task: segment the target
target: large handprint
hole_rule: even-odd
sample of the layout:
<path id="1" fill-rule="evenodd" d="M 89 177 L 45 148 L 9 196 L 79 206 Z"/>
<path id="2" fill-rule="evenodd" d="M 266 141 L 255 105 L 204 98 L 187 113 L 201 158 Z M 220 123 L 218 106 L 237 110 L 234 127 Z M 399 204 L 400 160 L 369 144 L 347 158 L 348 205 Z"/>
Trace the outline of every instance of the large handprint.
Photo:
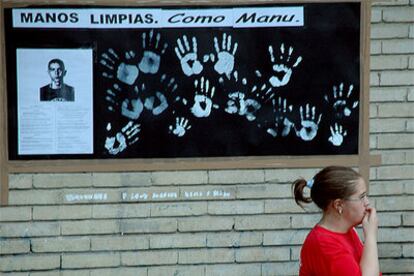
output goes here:
<path id="1" fill-rule="evenodd" d="M 282 99 L 279 96 L 277 104 L 274 98 L 272 101 L 273 109 L 273 111 L 275 116 L 274 119 L 275 119 L 274 126 L 273 128 L 269 128 L 267 129 L 267 133 L 276 138 L 279 134 L 283 137 L 289 135 L 291 128 L 294 127 L 294 124 L 290 119 L 293 108 L 293 106 L 292 105 L 288 105 L 286 99 Z"/>
<path id="2" fill-rule="evenodd" d="M 169 130 L 173 132 L 172 133 L 178 137 L 181 137 L 185 135 L 186 131 L 190 129 L 191 127 L 191 125 L 189 125 L 189 120 L 183 117 L 179 118 L 178 116 L 176 119 L 175 126 L 171 125 L 169 126 Z"/>
<path id="3" fill-rule="evenodd" d="M 228 95 L 229 100 L 227 102 L 227 106 L 225 109 L 226 112 L 230 114 L 237 114 L 241 116 L 245 116 L 247 120 L 252 121 L 256 119 L 256 112 L 261 108 L 261 104 L 256 100 L 253 97 L 256 91 L 257 87 L 253 87 L 249 94 L 245 90 L 245 86 L 246 84 L 244 79 L 243 82 L 243 86 L 240 87 L 244 88 L 230 93 Z"/>
<path id="4" fill-rule="evenodd" d="M 175 51 L 177 56 L 180 61 L 182 69 L 185 75 L 190 76 L 199 74 L 203 70 L 203 66 L 198 59 L 197 48 L 197 41 L 195 37 L 192 38 L 192 50 L 191 48 L 186 35 L 184 35 L 182 39 L 178 38 L 177 43 L 178 47 L 175 47 Z"/>
<path id="5" fill-rule="evenodd" d="M 286 50 L 284 45 L 282 42 L 280 49 L 280 53 L 279 60 L 276 60 L 274 53 L 273 46 L 270 45 L 268 49 L 270 55 L 271 61 L 273 65 L 272 68 L 275 74 L 269 78 L 270 84 L 274 87 L 278 87 L 285 86 L 289 81 L 291 77 L 293 68 L 297 67 L 302 60 L 301 56 L 298 57 L 294 63 L 292 56 L 293 51 L 293 47 L 289 47 L 289 52 L 285 53 Z"/>
<path id="6" fill-rule="evenodd" d="M 154 30 L 151 30 L 148 34 L 144 32 L 142 35 L 142 44 L 144 51 L 143 56 L 139 64 L 139 69 L 144 73 L 154 74 L 158 72 L 160 65 L 161 59 L 161 55 L 163 55 L 168 47 L 168 43 L 161 45 L 160 41 L 161 37 L 160 33 L 154 34 Z M 155 35 L 155 41 L 153 40 Z"/>
<path id="7" fill-rule="evenodd" d="M 126 99 L 122 102 L 121 113 L 124 116 L 130 119 L 135 120 L 139 118 L 143 110 L 144 106 L 142 101 L 139 96 L 140 91 L 139 90 L 137 86 L 135 86 L 133 96 L 131 99 Z M 145 89 L 145 85 L 142 85 L 141 92 Z"/>
<path id="8" fill-rule="evenodd" d="M 214 36 L 214 46 L 217 53 L 218 59 L 214 66 L 214 70 L 221 75 L 224 74 L 230 79 L 231 74 L 234 68 L 234 63 L 235 59 L 234 57 L 237 50 L 238 44 L 236 41 L 232 50 L 232 37 L 224 32 L 220 49 L 218 38 Z"/>
<path id="9" fill-rule="evenodd" d="M 212 107 L 218 108 L 213 104 L 212 99 L 214 96 L 215 90 L 214 86 L 210 88 L 210 84 L 208 79 L 205 80 L 202 76 L 200 80 L 201 81 L 195 80 L 194 84 L 196 89 L 194 99 L 194 104 L 191 109 L 191 111 L 195 117 L 201 118 L 202 117 L 207 117 L 210 115 Z"/>
<path id="10" fill-rule="evenodd" d="M 297 129 L 295 128 L 297 136 L 301 138 L 302 140 L 306 141 L 310 141 L 316 137 L 320 121 L 321 121 L 322 114 L 320 114 L 317 118 L 316 114 L 316 110 L 315 106 L 311 107 L 307 103 L 306 106 L 305 115 L 304 113 L 303 106 L 300 107 L 301 124 L 301 128 Z"/>
<path id="11" fill-rule="evenodd" d="M 329 98 L 328 95 L 325 95 L 324 98 L 328 103 L 332 104 L 332 106 L 335 112 L 335 116 L 338 118 L 343 118 L 343 116 L 348 117 L 351 115 L 353 109 L 355 109 L 358 105 L 358 101 L 354 101 L 352 104 L 350 101 L 350 97 L 352 93 L 353 89 L 353 85 L 351 84 L 346 95 L 343 94 L 344 85 L 342 82 L 339 86 L 339 92 L 337 86 L 333 86 L 333 98 Z"/>
<path id="12" fill-rule="evenodd" d="M 129 85 L 132 85 L 138 77 L 139 71 L 136 65 L 131 64 L 127 64 L 120 60 L 119 55 L 110 47 L 106 52 L 101 55 L 100 64 L 107 68 L 108 71 L 103 72 L 102 75 L 103 76 L 110 79 L 114 79 L 115 75 L 118 80 Z M 127 51 L 125 54 L 125 58 L 128 60 L 134 58 L 136 54 L 132 51 Z"/>
<path id="13" fill-rule="evenodd" d="M 335 123 L 334 129 L 332 126 L 330 127 L 331 133 L 331 135 L 328 140 L 330 142 L 335 146 L 339 146 L 342 145 L 344 138 L 347 134 L 347 130 L 343 131 L 343 127 L 342 126 Z"/>
<path id="14" fill-rule="evenodd" d="M 177 89 L 178 85 L 176 83 L 174 78 L 167 79 L 169 78 L 164 74 L 161 77 L 160 82 L 162 89 L 159 89 L 162 91 L 156 91 L 156 96 L 154 97 L 155 96 L 148 97 L 145 101 L 144 106 L 149 110 L 156 116 L 161 114 L 163 111 L 167 109 L 169 105 L 168 102 L 167 97 L 164 95 L 169 95 L 173 93 Z"/>
<path id="15" fill-rule="evenodd" d="M 139 137 L 137 136 L 140 131 L 140 124 L 134 124 L 133 121 L 129 121 L 121 130 L 121 131 L 116 133 L 115 136 L 107 136 L 105 142 L 105 147 L 108 151 L 108 153 L 112 155 L 116 155 L 121 152 L 125 150 L 128 146 L 133 144 L 138 141 Z M 107 132 L 110 132 L 112 127 L 110 123 L 108 123 L 106 128 Z"/>

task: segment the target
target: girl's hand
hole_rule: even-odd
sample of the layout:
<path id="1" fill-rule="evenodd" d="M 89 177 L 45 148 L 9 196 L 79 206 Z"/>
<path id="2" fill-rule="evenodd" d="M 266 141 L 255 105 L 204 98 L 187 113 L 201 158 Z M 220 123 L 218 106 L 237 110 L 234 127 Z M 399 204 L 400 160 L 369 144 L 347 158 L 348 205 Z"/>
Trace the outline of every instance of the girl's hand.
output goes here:
<path id="1" fill-rule="evenodd" d="M 362 225 L 365 239 L 372 238 L 376 240 L 377 238 L 378 225 L 378 221 L 377 214 L 375 208 L 369 207 L 368 207 L 366 211 L 365 215 L 362 221 Z"/>

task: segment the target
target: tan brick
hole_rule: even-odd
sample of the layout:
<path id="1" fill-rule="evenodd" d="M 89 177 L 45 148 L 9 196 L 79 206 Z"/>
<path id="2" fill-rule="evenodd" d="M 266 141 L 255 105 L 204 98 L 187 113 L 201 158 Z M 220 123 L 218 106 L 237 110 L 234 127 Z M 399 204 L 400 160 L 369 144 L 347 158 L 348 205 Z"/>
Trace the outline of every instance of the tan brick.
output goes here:
<path id="1" fill-rule="evenodd" d="M 53 270 L 55 271 L 48 271 L 32 272 L 31 271 L 30 276 L 62 276 L 62 274 L 57 270 Z M 74 271 L 71 272 L 74 273 Z M 79 274 L 82 275 L 82 273 Z"/>
<path id="2" fill-rule="evenodd" d="M 74 276 L 72 275 L 81 276 L 91 276 L 91 272 L 92 274 L 93 270 L 86 270 L 78 269 L 74 270 L 67 269 L 63 270 L 59 270 L 59 275 L 56 276 Z M 38 276 L 42 276 L 44 275 L 40 275 Z"/>
<path id="3" fill-rule="evenodd" d="M 413 228 L 398 228 L 398 231 L 396 231 L 396 228 L 381 228 L 381 231 L 378 231 L 378 241 L 381 242 L 414 242 Z"/>
<path id="4" fill-rule="evenodd" d="M 171 202 L 169 203 L 159 203 L 155 204 L 155 203 L 151 205 L 151 217 L 168 216 L 184 216 L 199 215 L 203 215 L 207 213 L 207 202 L 189 202 L 191 203 L 183 202 L 176 203 Z"/>
<path id="5" fill-rule="evenodd" d="M 280 262 L 274 263 L 264 263 L 262 266 L 262 275 L 264 276 L 285 275 L 283 276 L 297 275 L 299 270 L 299 262 Z"/>
<path id="6" fill-rule="evenodd" d="M 182 276 L 204 276 L 204 266 L 163 266 L 161 267 L 149 267 L 148 270 L 148 276 L 163 276 L 167 275 Z"/>
<path id="7" fill-rule="evenodd" d="M 414 69 L 414 56 L 410 56 L 409 61 L 409 63 L 408 68 L 410 69 Z M 414 32 L 414 27 L 411 28 L 412 32 Z M 411 96 L 411 101 L 413 101 L 413 99 Z M 414 91 L 413 89 L 409 89 L 412 91 Z"/>
<path id="8" fill-rule="evenodd" d="M 414 213 L 410 212 L 411 213 L 407 213 L 403 214 L 403 218 L 402 216 L 403 221 L 403 225 L 406 226 L 414 226 Z"/>
<path id="9" fill-rule="evenodd" d="M 373 71 L 375 72 L 370 72 L 370 76 L 369 80 L 370 84 L 371 87 L 375 87 L 380 85 L 380 75 L 381 73 L 377 71 Z"/>
<path id="10" fill-rule="evenodd" d="M 187 201 L 194 200 L 207 200 L 228 199 L 236 199 L 236 186 L 202 186 L 187 186 L 180 188 L 180 198 Z"/>
<path id="11" fill-rule="evenodd" d="M 152 218 L 150 219 L 126 219 L 121 221 L 121 233 L 169 233 L 176 232 L 177 228 L 177 220 L 168 218 Z"/>
<path id="12" fill-rule="evenodd" d="M 87 268 L 112 267 L 116 267 L 120 265 L 120 253 L 78 253 L 77 254 L 71 253 L 62 255 L 62 269 L 71 268 Z"/>
<path id="13" fill-rule="evenodd" d="M 178 171 L 174 172 L 152 172 L 152 183 L 155 185 L 187 185 L 204 184 L 208 184 L 208 175 L 207 171 Z"/>
<path id="14" fill-rule="evenodd" d="M 233 275 L 242 276 L 246 276 L 261 275 L 261 265 L 259 264 L 227 264 L 223 265 L 206 265 L 206 274 L 204 275 L 213 276 L 226 276 Z"/>
<path id="15" fill-rule="evenodd" d="M 11 190 L 9 193 L 9 205 L 33 205 L 58 204 L 62 201 L 60 200 L 61 196 L 61 191 L 57 190 Z"/>
<path id="16" fill-rule="evenodd" d="M 32 212 L 31 208 L 29 207 L 0 207 L 0 222 L 3 221 L 3 222 L 10 221 L 26 221 L 31 220 Z"/>
<path id="17" fill-rule="evenodd" d="M 297 245 L 301 245 L 305 239 L 309 231 L 307 230 L 293 230 L 287 231 L 288 230 L 284 231 L 277 231 L 265 232 L 264 234 L 263 241 L 263 245 L 267 246 L 268 245 L 287 245 L 285 244 L 293 245 L 291 244 Z"/>
<path id="18" fill-rule="evenodd" d="M 33 176 L 32 174 L 10 174 L 9 177 L 9 189 L 13 190 L 14 189 L 30 189 L 32 188 Z"/>
<path id="19" fill-rule="evenodd" d="M 265 200 L 265 213 L 290 213 L 303 212 L 303 210 L 297 205 L 293 199 L 279 199 L 275 200 Z"/>
<path id="20" fill-rule="evenodd" d="M 369 139 L 370 149 L 375 150 L 373 149 L 378 149 L 378 139 L 377 135 L 370 135 Z"/>
<path id="21" fill-rule="evenodd" d="M 369 117 L 372 118 L 378 117 L 378 104 L 370 104 L 369 109 Z"/>
<path id="22" fill-rule="evenodd" d="M 402 255 L 401 252 L 400 255 L 394 257 L 401 257 L 399 256 L 403 255 L 406 259 L 408 257 L 413 258 L 414 256 L 414 244 L 413 243 L 409 244 L 403 244 L 402 247 Z"/>
<path id="23" fill-rule="evenodd" d="M 414 179 L 414 165 L 400 165 L 398 166 L 382 166 L 377 169 L 377 175 L 379 179 Z M 414 142 L 413 140 L 413 144 L 414 146 Z M 414 134 L 413 137 L 414 139 Z"/>
<path id="24" fill-rule="evenodd" d="M 401 133 L 399 134 L 383 134 L 378 137 L 378 148 L 383 149 L 389 149 L 410 148 L 414 148 L 414 134 Z M 396 178 L 399 176 L 394 173 L 394 178 Z M 409 174 L 410 173 L 406 171 L 405 170 L 405 174 Z M 404 171 L 404 167 L 402 170 Z"/>
<path id="25" fill-rule="evenodd" d="M 409 4 L 409 0 L 385 0 L 379 1 L 381 0 L 377 0 L 371 3 L 373 4 L 371 5 L 376 6 L 403 6 Z M 394 9 L 394 7 L 389 8 L 392 9 Z"/>
<path id="26" fill-rule="evenodd" d="M 92 173 L 92 185 L 95 187 L 132 187 L 147 186 L 151 186 L 151 173 L 147 172 L 136 172 L 132 173 Z"/>
<path id="27" fill-rule="evenodd" d="M 408 37 L 410 38 L 414 38 L 414 25 L 413 24 L 409 26 L 409 33 Z M 408 68 L 414 68 L 412 67 L 408 66 L 410 67 Z"/>
<path id="28" fill-rule="evenodd" d="M 189 234 L 183 233 L 185 234 L 179 234 L 157 235 L 150 235 L 150 248 L 154 249 L 165 248 L 187 248 L 206 247 L 206 235 L 201 233 L 193 234 Z"/>
<path id="29" fill-rule="evenodd" d="M 414 185 L 413 181 L 408 182 L 407 180 L 407 183 L 404 183 L 404 193 L 408 195 L 414 195 Z"/>
<path id="30" fill-rule="evenodd" d="M 397 102 L 395 101 L 401 102 L 406 100 L 407 92 L 407 88 L 403 87 L 376 87 L 370 89 L 370 101 L 373 102 Z"/>
<path id="31" fill-rule="evenodd" d="M 178 218 L 178 230 L 181 232 L 187 232 L 208 231 L 217 231 L 232 230 L 234 223 L 234 218 L 230 217 L 205 216 L 202 217 L 186 218 Z"/>
<path id="32" fill-rule="evenodd" d="M 264 182 L 264 170 L 218 170 L 216 171 L 208 171 L 209 181 L 210 184 L 232 184 L 253 183 L 257 183 Z"/>
<path id="33" fill-rule="evenodd" d="M 407 273 L 412 274 L 414 273 L 414 267 L 412 263 L 412 259 L 397 259 L 391 258 L 393 259 L 381 259 L 381 272 L 385 274 L 391 273 L 395 274 L 396 273 L 403 273 L 405 276 Z"/>
<path id="34" fill-rule="evenodd" d="M 150 203 L 136 203 L 134 204 L 111 205 L 101 204 L 92 206 L 92 214 L 93 218 L 133 218 L 150 217 Z"/>
<path id="35" fill-rule="evenodd" d="M 382 212 L 378 212 L 377 216 L 378 214 L 379 227 L 391 227 L 402 226 L 402 215 L 398 213 L 393 212 L 391 213 Z"/>
<path id="36" fill-rule="evenodd" d="M 398 244 L 385 243 L 381 243 L 379 244 L 378 245 L 378 252 L 379 258 L 397 258 L 402 256 L 402 245 Z"/>
<path id="37" fill-rule="evenodd" d="M 178 251 L 178 264 L 193 264 L 214 263 L 233 263 L 235 259 L 234 254 L 234 249 L 189 249 L 185 250 Z"/>
<path id="38" fill-rule="evenodd" d="M 122 236 L 111 236 L 91 237 L 91 251 L 105 251 L 132 250 L 149 249 L 149 238 L 146 236 L 124 235 Z"/>
<path id="39" fill-rule="evenodd" d="M 405 150 L 401 150 L 395 149 L 397 150 L 387 150 L 375 151 L 371 151 L 371 154 L 376 155 L 381 155 L 381 163 L 384 165 L 402 164 L 406 162 L 406 157 Z"/>
<path id="40" fill-rule="evenodd" d="M 112 276 L 116 275 L 123 276 L 147 276 L 147 268 L 145 267 L 135 267 L 131 268 L 122 267 L 118 268 L 109 268 L 97 269 L 89 270 L 87 275 L 84 276 Z M 76 275 L 77 276 L 79 275 L 75 271 Z"/>
<path id="41" fill-rule="evenodd" d="M 287 247 L 265 247 L 257 248 L 259 247 L 254 248 L 250 247 L 251 248 L 246 248 L 236 249 L 235 254 L 236 258 L 236 262 L 261 262 L 282 261 L 286 261 L 290 259 L 290 249 Z"/>
<path id="42" fill-rule="evenodd" d="M 371 39 L 393 38 L 404 38 L 408 37 L 409 31 L 409 25 L 407 24 L 372 24 L 371 27 Z M 375 69 L 375 67 L 371 67 L 371 69 Z"/>
<path id="43" fill-rule="evenodd" d="M 383 18 L 384 22 L 413 22 L 414 14 L 414 7 L 401 7 L 397 8 L 396 7 L 392 8 L 387 8 L 383 9 Z"/>
<path id="44" fill-rule="evenodd" d="M 35 270 L 42 270 L 55 269 L 60 267 L 60 255 L 19 255 L 17 256 L 2 256 L 0 259 L 0 270 L 5 272 L 10 271 Z"/>
<path id="45" fill-rule="evenodd" d="M 277 183 L 291 183 L 295 180 L 301 177 L 308 179 L 312 178 L 319 170 L 320 169 L 269 169 L 265 170 L 265 180 L 266 182 Z"/>
<path id="46" fill-rule="evenodd" d="M 407 120 L 406 121 L 406 132 L 414 132 L 414 119 L 409 119 Z"/>
<path id="47" fill-rule="evenodd" d="M 7 272 L 0 274 L 3 276 L 30 276 L 29 273 L 30 272 L 12 272 L 8 273 Z"/>
<path id="48" fill-rule="evenodd" d="M 272 229 L 289 228 L 291 223 L 290 222 L 290 216 L 286 215 L 258 215 L 254 216 L 235 217 L 235 230 L 261 230 Z"/>
<path id="49" fill-rule="evenodd" d="M 92 217 L 92 206 L 68 206 L 61 205 L 57 206 L 37 206 L 33 207 L 33 220 L 54 220 L 75 219 L 83 219 Z"/>
<path id="50" fill-rule="evenodd" d="M 380 119 L 371 119 L 370 124 L 370 133 L 376 133 L 395 132 L 404 132 L 406 127 L 406 122 L 405 120 L 397 119 L 393 119 L 384 118 Z"/>
<path id="51" fill-rule="evenodd" d="M 178 195 L 179 197 L 179 187 L 149 187 L 145 188 L 133 188 L 123 189 L 121 195 L 123 202 L 139 202 L 160 201 L 168 201 L 179 200 Z"/>
<path id="52" fill-rule="evenodd" d="M 254 185 L 242 185 L 237 187 L 236 198 L 240 199 L 263 198 L 274 198 L 287 197 L 291 196 L 291 192 L 290 185 L 282 184 L 258 184 Z"/>
<path id="53" fill-rule="evenodd" d="M 292 228 L 312 228 L 318 223 L 321 218 L 321 214 L 319 213 L 315 214 L 306 214 L 292 215 Z"/>
<path id="54" fill-rule="evenodd" d="M 177 251 L 168 250 L 168 251 L 157 250 L 155 251 L 143 251 L 133 252 L 121 253 L 121 259 L 122 265 L 132 266 L 133 265 L 158 265 L 173 264 L 177 264 L 178 256 Z"/>
<path id="55" fill-rule="evenodd" d="M 227 214 L 259 214 L 264 212 L 264 206 L 263 201 L 258 200 L 256 201 L 237 201 L 215 202 L 208 202 L 208 213 L 211 214 L 222 214 L 220 215 Z"/>
<path id="56" fill-rule="evenodd" d="M 62 231 L 62 235 L 75 235 L 96 234 L 105 234 L 120 233 L 120 224 L 118 220 L 86 220 L 84 221 L 64 221 L 61 223 Z"/>
<path id="57" fill-rule="evenodd" d="M 291 260 L 297 261 L 298 259 L 299 261 L 300 253 L 302 246 L 291 246 Z"/>
<path id="58" fill-rule="evenodd" d="M 33 177 L 33 186 L 36 188 L 52 188 L 73 187 L 92 187 L 92 178 L 90 173 L 71 173 L 69 174 L 35 174 Z"/>
<path id="59" fill-rule="evenodd" d="M 26 253 L 30 252 L 30 240 L 28 239 L 24 239 L 14 240 L 0 239 L 0 255 L 9 254 L 15 254 Z"/>
<path id="60" fill-rule="evenodd" d="M 233 247 L 254 246 L 258 246 L 262 244 L 263 238 L 263 234 L 259 232 L 219 232 L 215 233 L 207 233 L 207 247 Z"/>
<path id="61" fill-rule="evenodd" d="M 414 85 L 414 70 L 409 70 L 405 71 L 382 71 L 380 75 L 380 85 L 383 86 L 405 85 Z M 413 40 L 413 44 L 414 46 L 414 42 Z M 414 52 L 414 48 L 413 46 L 413 50 Z"/>
<path id="62" fill-rule="evenodd" d="M 76 237 L 72 238 L 64 237 L 60 237 L 56 238 L 49 238 L 33 239 L 31 240 L 32 248 L 33 252 L 69 252 L 86 251 L 90 250 L 90 239 L 87 237 Z"/>
<path id="63" fill-rule="evenodd" d="M 412 39 L 389 39 L 391 40 L 386 40 L 382 41 L 382 53 L 387 54 L 409 54 L 414 52 L 414 43 Z"/>
<path id="64" fill-rule="evenodd" d="M 60 234 L 60 224 L 53 222 L 34 222 L 32 223 L 4 223 L 0 224 L 0 232 L 2 237 L 30 237 L 51 236 L 56 236 Z"/>

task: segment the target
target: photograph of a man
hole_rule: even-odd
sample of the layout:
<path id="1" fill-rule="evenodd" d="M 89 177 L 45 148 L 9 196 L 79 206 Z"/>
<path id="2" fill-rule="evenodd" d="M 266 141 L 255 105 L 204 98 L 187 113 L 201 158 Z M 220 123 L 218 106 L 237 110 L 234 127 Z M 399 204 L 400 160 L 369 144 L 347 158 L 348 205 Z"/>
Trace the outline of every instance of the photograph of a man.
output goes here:
<path id="1" fill-rule="evenodd" d="M 74 101 L 74 96 L 75 92 L 73 87 L 69 85 L 64 83 L 64 78 L 67 72 L 63 61 L 59 59 L 55 58 L 48 62 L 48 73 L 50 77 L 51 81 L 50 83 L 40 88 L 40 101 Z"/>

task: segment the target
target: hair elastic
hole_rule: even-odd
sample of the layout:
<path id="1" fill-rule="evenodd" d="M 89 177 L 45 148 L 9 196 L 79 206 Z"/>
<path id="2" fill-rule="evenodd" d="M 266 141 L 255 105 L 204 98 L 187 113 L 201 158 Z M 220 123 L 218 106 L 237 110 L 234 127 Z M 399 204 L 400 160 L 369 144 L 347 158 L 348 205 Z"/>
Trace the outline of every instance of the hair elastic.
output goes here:
<path id="1" fill-rule="evenodd" d="M 310 179 L 312 180 L 308 180 L 306 183 L 306 186 L 310 188 L 311 189 L 314 183 L 314 179 Z"/>

